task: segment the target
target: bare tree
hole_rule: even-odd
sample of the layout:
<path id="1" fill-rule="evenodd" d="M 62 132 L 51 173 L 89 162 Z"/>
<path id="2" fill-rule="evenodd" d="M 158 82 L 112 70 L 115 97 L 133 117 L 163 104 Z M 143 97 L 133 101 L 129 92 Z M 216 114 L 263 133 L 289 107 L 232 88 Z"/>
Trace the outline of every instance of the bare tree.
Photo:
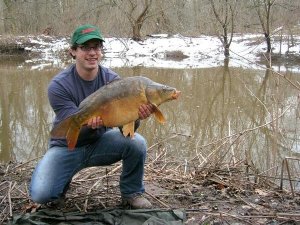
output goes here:
<path id="1" fill-rule="evenodd" d="M 233 38 L 234 26 L 234 19 L 236 12 L 236 0 L 230 1 L 232 0 L 226 0 L 224 1 L 222 0 L 218 2 L 218 5 L 215 4 L 215 0 L 210 0 L 210 1 L 214 15 L 217 21 L 221 26 L 222 28 L 222 32 L 221 34 L 217 34 L 224 47 L 224 55 L 226 58 L 229 57 L 230 53 L 229 52 L 231 43 Z"/>
<path id="2" fill-rule="evenodd" d="M 2 8 L 3 12 L 3 17 L 0 19 L 3 20 L 4 26 L 3 24 L 4 30 L 4 32 L 8 30 L 13 31 L 17 30 L 16 29 L 16 26 L 15 21 L 13 17 L 13 2 L 10 0 L 3 0 L 3 2 L 0 6 L 4 8 Z"/>
<path id="3" fill-rule="evenodd" d="M 125 2 L 122 1 L 115 0 L 114 2 L 121 11 L 126 17 L 130 23 L 132 30 L 132 39 L 136 41 L 140 41 L 142 39 L 141 30 L 145 20 L 149 18 L 149 13 L 152 2 L 152 0 L 141 0 L 143 1 L 137 0 L 129 0 L 124 3 L 127 3 L 125 4 L 121 4 Z"/>
<path id="4" fill-rule="evenodd" d="M 267 53 L 271 53 L 272 48 L 271 47 L 271 39 L 270 34 L 271 36 L 270 28 L 271 24 L 271 13 L 272 7 L 273 7 L 276 0 L 253 0 L 254 7 L 258 15 L 260 24 L 263 30 L 264 35 L 267 46 Z"/>
<path id="5" fill-rule="evenodd" d="M 80 24 L 89 23 L 98 25 L 106 35 L 124 37 L 129 35 L 136 40 L 140 40 L 144 34 L 156 32 L 164 32 L 170 34 L 175 34 L 179 33 L 185 36 L 195 36 L 201 34 L 208 35 L 212 35 L 216 34 L 216 26 L 218 31 L 218 35 L 223 43 L 226 55 L 228 55 L 232 32 L 239 32 L 256 33 L 262 30 L 262 25 L 266 35 L 266 39 L 270 39 L 270 27 L 274 28 L 283 27 L 283 36 L 287 32 L 294 34 L 298 33 L 298 24 L 300 16 L 300 0 L 275 0 L 263 0 L 242 1 L 236 0 L 170 0 L 166 1 L 156 0 L 48 0 L 0 0 L 0 34 L 38 34 L 43 33 L 57 35 L 67 35 L 71 33 L 74 27 Z M 216 22 L 211 23 L 212 20 Z"/>

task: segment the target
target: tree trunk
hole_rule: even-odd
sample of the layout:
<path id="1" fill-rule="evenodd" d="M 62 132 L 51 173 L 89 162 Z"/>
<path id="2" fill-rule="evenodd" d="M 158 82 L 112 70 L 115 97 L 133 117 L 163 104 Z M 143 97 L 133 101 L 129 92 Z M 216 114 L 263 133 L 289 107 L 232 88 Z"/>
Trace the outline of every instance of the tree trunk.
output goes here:
<path id="1" fill-rule="evenodd" d="M 267 53 L 271 53 L 271 49 L 272 51 L 271 46 L 271 42 L 270 35 L 267 33 L 263 34 L 265 35 L 265 39 L 267 44 Z"/>
<path id="2" fill-rule="evenodd" d="M 136 41 L 141 41 L 141 26 L 137 23 L 135 23 L 132 28 L 133 30 L 133 34 L 132 39 Z"/>
<path id="3" fill-rule="evenodd" d="M 224 55 L 227 59 L 230 55 L 230 46 L 232 41 L 234 29 L 234 22 L 235 8 L 233 3 L 227 0 L 222 4 L 224 4 L 218 11 L 214 3 L 214 0 L 210 0 L 210 1 L 214 15 L 219 24 L 222 26 L 222 31 L 223 33 L 219 35 L 218 36 L 221 41 L 224 48 Z M 228 37 L 228 29 L 230 29 L 231 34 Z"/>

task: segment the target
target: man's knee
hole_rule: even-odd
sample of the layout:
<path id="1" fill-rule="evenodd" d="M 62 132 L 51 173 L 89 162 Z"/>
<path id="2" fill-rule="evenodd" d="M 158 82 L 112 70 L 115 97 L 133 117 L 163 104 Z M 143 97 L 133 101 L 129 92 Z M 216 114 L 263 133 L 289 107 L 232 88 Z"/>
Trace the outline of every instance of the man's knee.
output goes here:
<path id="1" fill-rule="evenodd" d="M 136 133 L 134 137 L 134 139 L 132 139 L 131 146 L 131 148 L 135 150 L 137 152 L 144 156 L 146 155 L 147 147 L 147 143 L 144 137 L 137 133 Z"/>
<path id="2" fill-rule="evenodd" d="M 44 188 L 38 187 L 31 187 L 30 192 L 30 196 L 32 200 L 33 201 L 40 204 L 44 204 L 50 202 L 51 200 L 50 192 Z"/>

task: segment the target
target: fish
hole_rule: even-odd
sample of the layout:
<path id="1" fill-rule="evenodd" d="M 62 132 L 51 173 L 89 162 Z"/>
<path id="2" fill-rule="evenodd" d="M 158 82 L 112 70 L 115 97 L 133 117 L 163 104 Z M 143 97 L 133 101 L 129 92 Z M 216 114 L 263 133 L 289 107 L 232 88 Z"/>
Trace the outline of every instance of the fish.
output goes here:
<path id="1" fill-rule="evenodd" d="M 103 122 L 103 126 L 110 127 L 122 127 L 122 130 L 124 137 L 134 138 L 134 127 L 135 121 L 139 119 L 139 107 L 143 104 L 152 104 L 154 109 L 153 115 L 159 123 L 164 124 L 166 120 L 164 116 L 158 107 L 163 103 L 177 99 L 181 93 L 177 89 L 154 81 L 144 76 L 134 76 L 116 80 L 102 87 L 84 99 L 80 104 L 77 112 L 71 115 L 53 127 L 50 133 L 51 138 L 64 138 L 66 139 L 69 151 L 75 148 L 77 142 L 81 127 L 86 125 L 90 118 L 99 116 Z"/>

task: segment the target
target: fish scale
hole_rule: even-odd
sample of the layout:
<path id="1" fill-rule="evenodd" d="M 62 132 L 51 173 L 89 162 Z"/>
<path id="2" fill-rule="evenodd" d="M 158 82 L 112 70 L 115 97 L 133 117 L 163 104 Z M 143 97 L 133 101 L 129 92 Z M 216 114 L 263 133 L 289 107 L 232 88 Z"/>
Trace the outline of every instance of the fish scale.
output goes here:
<path id="1" fill-rule="evenodd" d="M 104 86 L 89 96 L 80 103 L 78 112 L 70 116 L 55 126 L 51 131 L 51 138 L 65 138 L 68 144 L 68 148 L 71 150 L 75 148 L 81 127 L 86 125 L 87 121 L 92 118 L 98 116 L 102 119 L 104 126 L 111 127 L 122 127 L 124 137 L 130 136 L 132 138 L 134 134 L 134 122 L 140 117 L 138 116 L 139 108 L 142 104 L 152 104 L 154 109 L 153 113 L 158 122 L 164 123 L 165 119 L 158 106 L 165 102 L 179 98 L 180 92 L 175 88 L 155 82 L 148 78 L 141 76 L 135 76 L 121 79 Z"/>

